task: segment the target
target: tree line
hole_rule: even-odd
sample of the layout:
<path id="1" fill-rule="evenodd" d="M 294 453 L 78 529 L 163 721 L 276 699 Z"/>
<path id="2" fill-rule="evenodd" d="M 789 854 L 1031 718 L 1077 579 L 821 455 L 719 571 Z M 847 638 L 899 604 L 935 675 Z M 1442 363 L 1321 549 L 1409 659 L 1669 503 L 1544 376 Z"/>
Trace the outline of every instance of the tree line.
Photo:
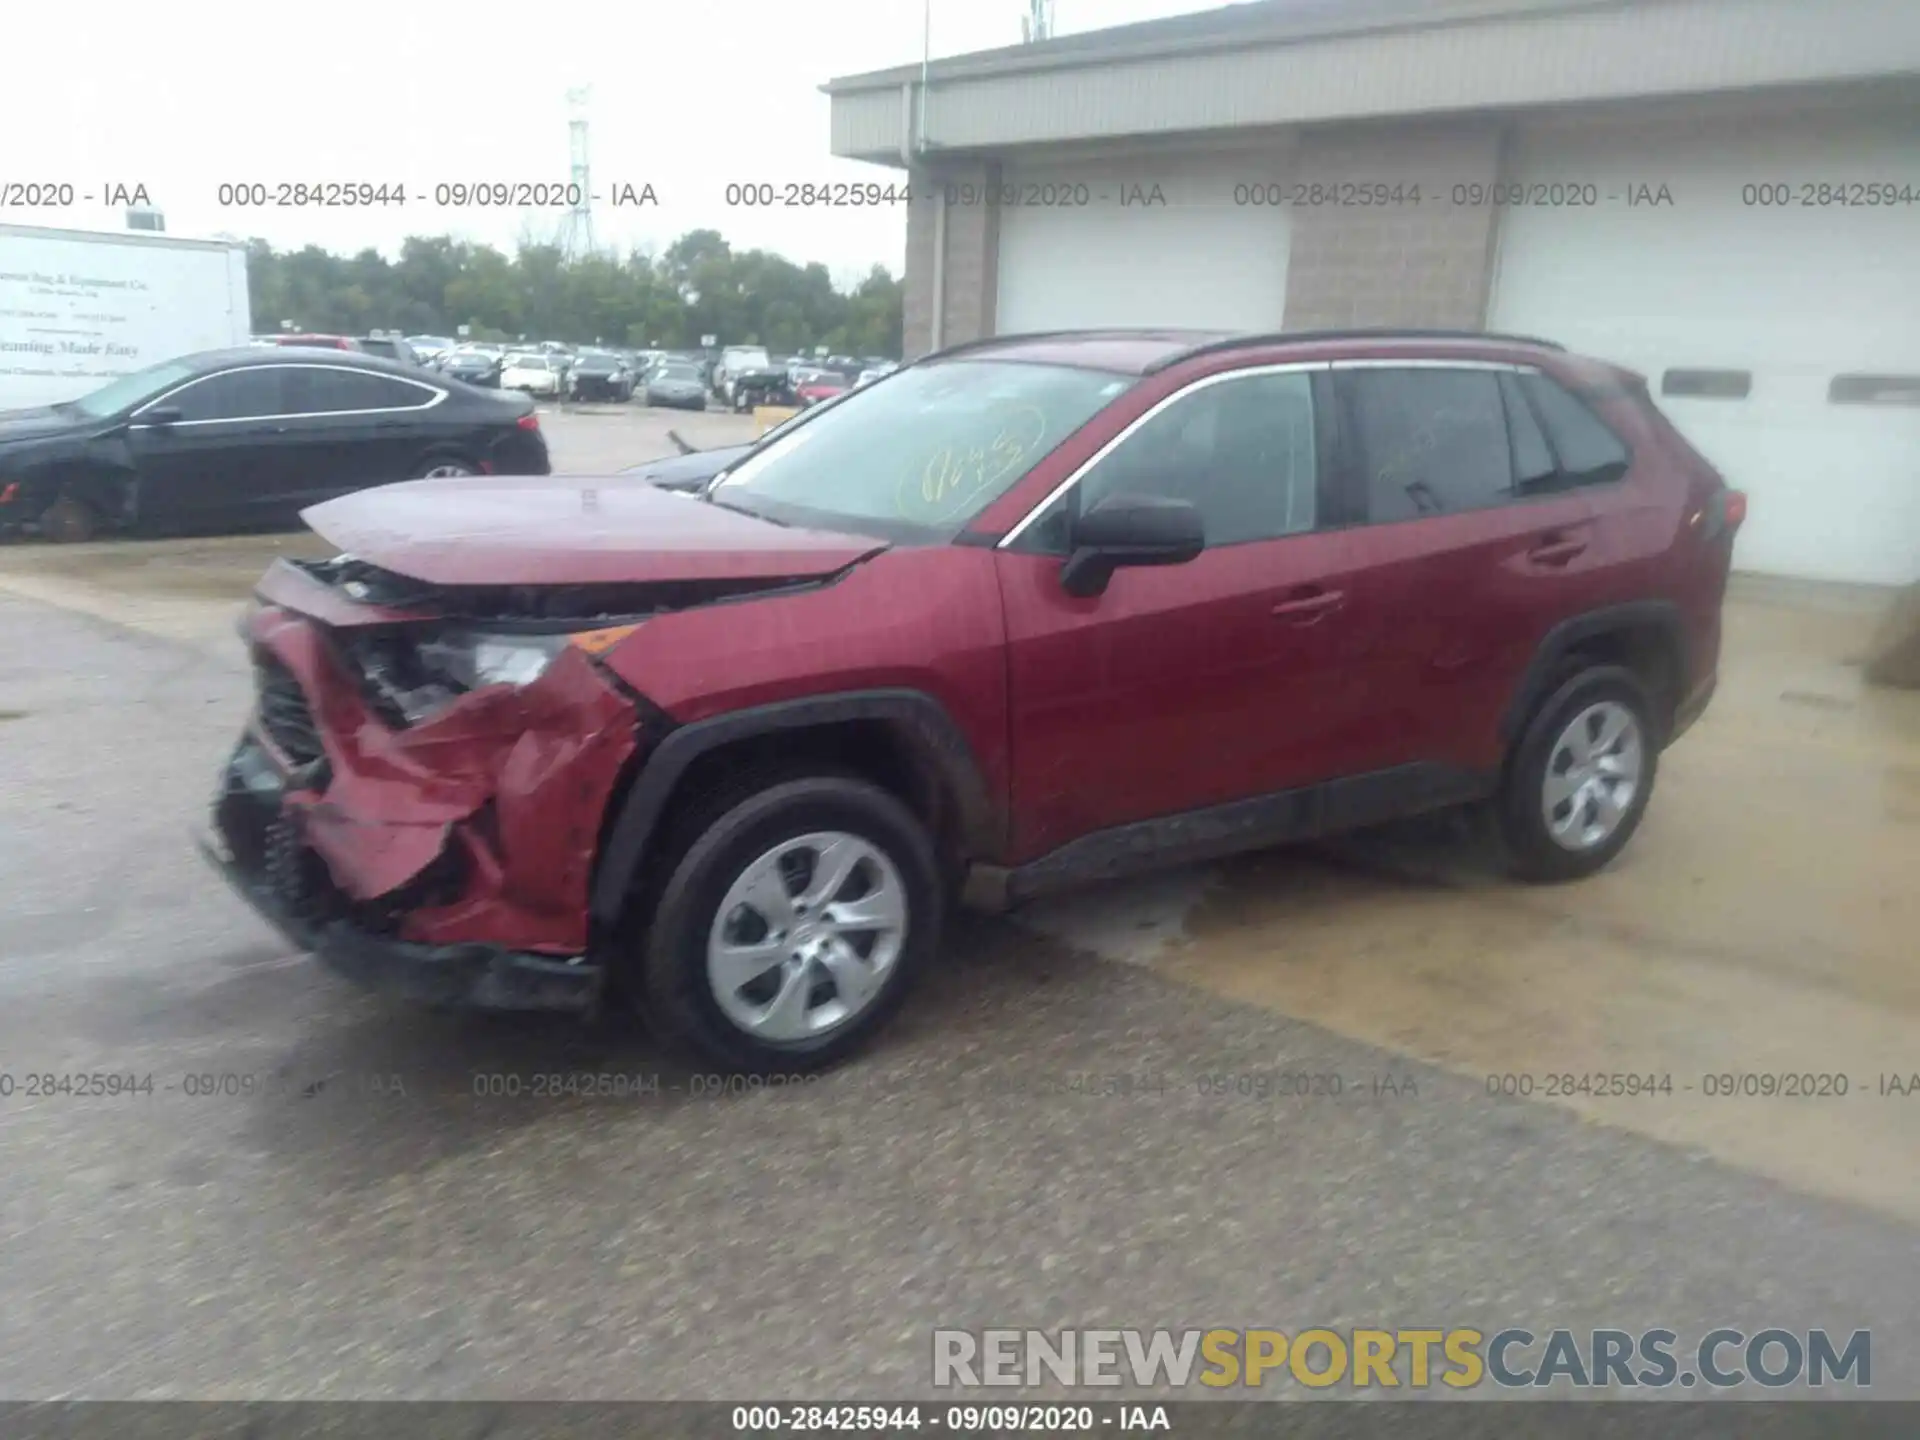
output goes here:
<path id="1" fill-rule="evenodd" d="M 290 325 L 303 332 L 357 334 L 380 330 L 453 336 L 463 324 L 474 340 L 554 340 L 638 347 L 693 348 L 709 333 L 722 344 L 761 343 L 776 353 L 793 353 L 824 345 L 831 353 L 900 356 L 903 284 L 878 264 L 850 292 L 836 288 L 824 264 L 799 265 L 763 250 L 734 252 L 718 231 L 689 231 L 658 257 L 638 250 L 622 258 L 603 253 L 571 258 L 553 244 L 523 243 L 514 254 L 445 237 L 410 237 L 394 261 L 371 249 L 346 257 L 313 246 L 280 252 L 258 238 L 249 244 L 249 287 L 254 329 L 264 333 Z"/>

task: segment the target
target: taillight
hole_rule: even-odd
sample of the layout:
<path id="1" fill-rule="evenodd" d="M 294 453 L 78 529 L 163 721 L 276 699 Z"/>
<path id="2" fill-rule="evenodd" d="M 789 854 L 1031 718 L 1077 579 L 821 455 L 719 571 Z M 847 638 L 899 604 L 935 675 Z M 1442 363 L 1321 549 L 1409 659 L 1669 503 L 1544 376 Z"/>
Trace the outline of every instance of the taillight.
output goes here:
<path id="1" fill-rule="evenodd" d="M 1691 518 L 1691 523 L 1699 527 L 1707 540 L 1713 541 L 1725 536 L 1730 539 L 1747 517 L 1748 501 L 1745 493 L 1722 485 Z"/>
<path id="2" fill-rule="evenodd" d="M 518 428 L 530 431 L 538 431 L 540 427 L 537 413 L 530 412 L 518 418 L 516 422 Z"/>

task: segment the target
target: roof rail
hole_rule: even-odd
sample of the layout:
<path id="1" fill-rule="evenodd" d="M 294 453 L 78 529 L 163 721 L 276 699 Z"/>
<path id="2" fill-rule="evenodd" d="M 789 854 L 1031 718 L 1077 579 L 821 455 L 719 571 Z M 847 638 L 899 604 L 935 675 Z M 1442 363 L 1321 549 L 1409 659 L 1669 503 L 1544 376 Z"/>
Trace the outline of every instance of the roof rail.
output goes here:
<path id="1" fill-rule="evenodd" d="M 914 363 L 943 358 L 985 347 L 1059 338 L 1137 337 L 1155 335 L 1210 334 L 1204 327 L 1115 326 L 1111 327 L 1085 327 L 995 334 L 953 344 L 919 357 Z M 1207 342 L 1190 348 L 1194 350 L 1206 348 Z M 1234 337 L 1234 343 L 1239 343 L 1239 337 Z"/>
<path id="2" fill-rule="evenodd" d="M 1365 339 L 1383 339 L 1488 341 L 1529 345 L 1564 353 L 1565 345 L 1539 337 L 1486 331 L 1389 327 L 1358 327 L 1353 328 L 1282 332 L 1250 333 L 1199 344 L 1162 357 L 1146 367 L 1145 373 L 1154 373 L 1196 356 L 1258 345 Z"/>

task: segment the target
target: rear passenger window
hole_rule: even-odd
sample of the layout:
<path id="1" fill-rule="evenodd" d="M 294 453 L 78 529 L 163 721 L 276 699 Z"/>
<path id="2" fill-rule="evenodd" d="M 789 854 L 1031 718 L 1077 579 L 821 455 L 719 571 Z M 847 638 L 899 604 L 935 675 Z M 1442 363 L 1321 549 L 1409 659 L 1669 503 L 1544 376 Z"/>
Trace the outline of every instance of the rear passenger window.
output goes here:
<path id="1" fill-rule="evenodd" d="M 1508 427 L 1513 459 L 1516 491 L 1521 494 L 1537 493 L 1555 488 L 1559 479 L 1556 459 L 1532 407 L 1520 390 L 1517 375 L 1503 372 L 1498 379 Z"/>
<path id="2" fill-rule="evenodd" d="M 1533 373 L 1522 376 L 1520 384 L 1533 402 L 1558 459 L 1563 481 L 1577 485 L 1607 483 L 1623 477 L 1632 459 L 1626 446 L 1587 406 L 1558 383 L 1545 375 Z"/>
<path id="3" fill-rule="evenodd" d="M 1350 370 L 1346 377 L 1371 522 L 1383 522 L 1480 509 L 1511 502 L 1515 491 L 1507 421 L 1496 372 L 1441 368 L 1367 369 Z"/>
<path id="4" fill-rule="evenodd" d="M 308 415 L 422 407 L 433 397 L 433 392 L 426 387 L 368 371 L 316 366 L 291 368 L 288 372 L 292 388 L 293 410 Z"/>

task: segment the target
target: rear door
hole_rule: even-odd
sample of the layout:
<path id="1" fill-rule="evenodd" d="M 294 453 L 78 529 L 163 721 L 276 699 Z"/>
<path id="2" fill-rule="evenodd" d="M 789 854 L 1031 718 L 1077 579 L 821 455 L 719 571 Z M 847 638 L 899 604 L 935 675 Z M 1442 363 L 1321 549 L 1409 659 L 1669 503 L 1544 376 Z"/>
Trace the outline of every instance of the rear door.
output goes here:
<path id="1" fill-rule="evenodd" d="M 1500 762 L 1499 719 L 1526 665 L 1549 628 L 1585 607 L 1602 564 L 1587 493 L 1562 477 L 1534 412 L 1520 392 L 1521 366 L 1442 361 L 1355 361 L 1334 366 L 1350 460 L 1346 478 L 1360 524 L 1352 533 L 1358 592 L 1381 609 L 1364 617 L 1391 657 L 1365 722 L 1385 764 L 1434 762 L 1485 773 Z"/>
<path id="2" fill-rule="evenodd" d="M 294 415 L 288 420 L 289 465 L 294 477 L 290 487 L 301 506 L 413 475 L 430 447 L 445 436 L 438 415 L 449 393 L 427 382 L 357 368 L 316 364 L 290 367 L 289 392 Z"/>
<path id="3" fill-rule="evenodd" d="M 1341 772 L 1352 762 L 1348 742 L 1354 708 L 1363 697 L 1367 657 L 1355 654 L 1349 628 L 1349 538 L 1328 522 L 1316 376 L 1312 366 L 1281 366 L 1209 376 L 1168 398 L 1098 454 L 1074 484 L 1005 541 L 997 557 L 1007 625 L 1016 852 L 1025 860 L 1092 832 L 1286 790 Z M 1104 593 L 1083 599 L 1067 594 L 1059 578 L 1077 513 L 1105 496 L 1121 493 L 1188 499 L 1201 511 L 1208 546 L 1194 562 L 1164 568 L 1118 568 Z"/>

